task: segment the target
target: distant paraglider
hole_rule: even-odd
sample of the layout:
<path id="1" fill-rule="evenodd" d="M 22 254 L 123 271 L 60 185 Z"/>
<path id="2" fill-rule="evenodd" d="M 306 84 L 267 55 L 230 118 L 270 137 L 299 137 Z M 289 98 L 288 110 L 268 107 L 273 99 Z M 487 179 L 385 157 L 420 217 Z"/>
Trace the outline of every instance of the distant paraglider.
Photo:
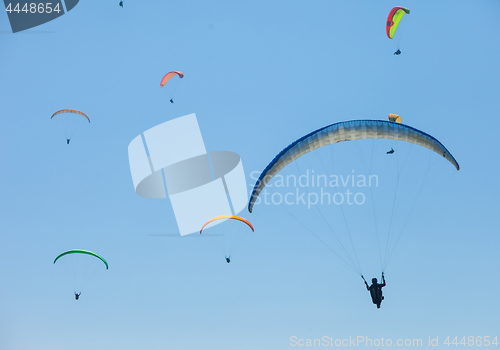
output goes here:
<path id="1" fill-rule="evenodd" d="M 72 109 L 63 109 L 54 113 L 51 117 L 53 120 L 57 115 L 57 118 L 55 118 L 61 126 L 65 135 L 67 144 L 69 144 L 71 139 L 76 133 L 83 123 L 90 122 L 90 118 L 84 113 L 78 110 Z"/>
<path id="2" fill-rule="evenodd" d="M 227 235 L 222 235 L 221 247 L 225 257 L 226 262 L 229 263 L 231 262 L 231 253 L 235 247 L 238 239 L 241 235 L 240 233 L 244 234 L 245 231 L 242 231 L 238 225 L 234 226 L 229 226 L 225 228 L 229 229 L 233 232 L 227 232 Z M 222 215 L 213 218 L 205 223 L 200 230 L 201 235 L 204 231 L 205 227 L 211 223 L 218 220 L 226 220 L 228 219 L 238 221 L 245 223 L 254 233 L 254 229 L 251 223 L 245 219 L 235 215 Z M 224 240 L 225 237 L 228 240 Z"/>
<path id="3" fill-rule="evenodd" d="M 178 71 L 172 71 L 168 73 L 162 78 L 162 79 L 160 83 L 160 87 L 164 87 L 167 82 L 177 75 L 180 78 L 178 79 L 182 79 L 184 76 L 184 74 L 182 72 Z M 169 92 L 171 98 L 169 99 L 170 103 L 174 104 L 173 96 L 175 93 L 175 91 L 176 87 L 174 87 L 170 93 Z"/>
<path id="4" fill-rule="evenodd" d="M 400 123 L 402 122 L 402 120 L 400 116 L 395 114 L 389 114 L 388 117 L 389 120 L 393 122 Z M 391 147 L 391 150 L 387 151 L 386 154 L 392 154 L 396 151 Z"/>
<path id="5" fill-rule="evenodd" d="M 397 6 L 392 9 L 389 14 L 386 23 L 386 32 L 389 39 L 393 39 L 400 22 L 403 17 L 405 13 L 408 14 L 410 13 L 410 10 L 406 8 L 399 6 Z M 394 55 L 400 55 L 401 51 L 398 46 L 397 52 L 394 52 Z"/>
<path id="6" fill-rule="evenodd" d="M 73 285 L 75 300 L 79 300 L 81 293 L 81 291 L 88 279 L 97 272 L 102 269 L 101 261 L 108 271 L 108 263 L 103 257 L 91 251 L 78 249 L 74 249 L 63 252 L 54 259 L 54 265 L 61 257 L 67 257 L 72 259 L 67 260 L 67 258 L 63 259 L 68 261 L 63 262 L 64 267 L 70 278 Z"/>

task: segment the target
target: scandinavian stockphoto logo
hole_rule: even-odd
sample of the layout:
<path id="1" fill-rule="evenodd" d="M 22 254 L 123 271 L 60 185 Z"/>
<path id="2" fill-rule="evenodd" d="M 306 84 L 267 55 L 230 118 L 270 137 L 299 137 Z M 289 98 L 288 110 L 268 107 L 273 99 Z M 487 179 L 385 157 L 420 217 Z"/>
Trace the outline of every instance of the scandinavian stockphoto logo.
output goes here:
<path id="1" fill-rule="evenodd" d="M 146 131 L 132 140 L 128 147 L 129 163 L 134 187 L 137 194 L 147 198 L 166 198 L 166 191 L 170 199 L 181 236 L 199 231 L 204 223 L 217 216 L 224 215 L 235 215 L 244 209 L 248 201 L 245 176 L 241 160 L 238 154 L 227 151 L 211 151 L 207 153 L 195 114 L 190 114 L 158 125 Z"/>
<path id="2" fill-rule="evenodd" d="M 19 1 L 4 0 L 5 7 L 13 33 L 32 28 L 48 22 L 63 15 L 73 9 L 78 4 L 79 0 L 51 0 L 51 2 L 43 1 Z"/>
<path id="3" fill-rule="evenodd" d="M 317 205 L 363 205 L 366 201 L 366 197 L 365 192 L 369 192 L 373 188 L 379 188 L 379 180 L 378 175 L 372 174 L 367 175 L 356 173 L 353 168 L 350 174 L 328 174 L 315 172 L 315 169 L 305 169 L 307 170 L 299 175 L 291 174 L 286 175 L 278 174 L 270 180 L 265 179 L 264 181 L 269 181 L 256 199 L 254 205 L 305 205 L 309 209 Z M 259 173 L 255 171 L 250 174 L 251 179 L 256 180 L 256 186 L 260 184 Z"/>

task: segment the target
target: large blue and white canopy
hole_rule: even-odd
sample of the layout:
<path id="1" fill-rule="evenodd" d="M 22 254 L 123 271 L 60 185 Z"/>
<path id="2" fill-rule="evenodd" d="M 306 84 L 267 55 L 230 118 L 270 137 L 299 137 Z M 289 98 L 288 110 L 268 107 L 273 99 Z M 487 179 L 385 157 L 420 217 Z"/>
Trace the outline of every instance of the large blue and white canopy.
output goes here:
<path id="1" fill-rule="evenodd" d="M 324 146 L 340 142 L 357 140 L 362 139 L 390 139 L 412 143 L 429 149 L 437 153 L 445 158 L 459 170 L 459 164 L 442 143 L 432 136 L 426 133 L 407 125 L 390 121 L 374 120 L 354 120 L 342 122 L 332 124 L 312 132 L 297 140 L 281 151 L 270 163 L 261 174 L 254 187 L 248 206 L 249 212 L 252 212 L 252 208 L 260 193 L 269 181 L 286 166 L 303 155 Z"/>

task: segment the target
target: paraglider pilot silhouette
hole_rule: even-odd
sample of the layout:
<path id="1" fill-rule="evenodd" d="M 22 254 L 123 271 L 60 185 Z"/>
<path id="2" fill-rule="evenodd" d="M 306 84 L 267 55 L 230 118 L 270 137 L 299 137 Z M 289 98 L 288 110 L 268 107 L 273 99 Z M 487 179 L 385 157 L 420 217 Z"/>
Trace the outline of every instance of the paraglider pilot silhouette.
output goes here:
<path id="1" fill-rule="evenodd" d="M 380 308 L 381 301 L 385 299 L 384 298 L 382 294 L 382 287 L 386 286 L 385 277 L 384 278 L 384 273 L 382 273 L 382 284 L 377 283 L 377 279 L 375 278 L 372 279 L 372 285 L 368 287 L 368 284 L 364 278 L 365 277 L 361 276 L 363 279 L 367 289 L 370 293 L 372 300 L 373 303 L 377 305 L 377 308 Z"/>

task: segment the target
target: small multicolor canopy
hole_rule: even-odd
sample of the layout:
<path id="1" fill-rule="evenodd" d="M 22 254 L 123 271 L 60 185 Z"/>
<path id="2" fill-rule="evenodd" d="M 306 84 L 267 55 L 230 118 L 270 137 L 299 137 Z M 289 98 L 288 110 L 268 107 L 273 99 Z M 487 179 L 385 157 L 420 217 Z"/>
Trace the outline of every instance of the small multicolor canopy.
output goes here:
<path id="1" fill-rule="evenodd" d="M 389 120 L 397 123 L 401 123 L 402 121 L 401 117 L 399 115 L 393 114 L 389 114 L 388 117 Z"/>
<path id="2" fill-rule="evenodd" d="M 254 233 L 254 229 L 250 222 L 245 219 L 235 215 L 221 215 L 223 216 L 218 216 L 214 218 L 213 218 L 205 223 L 200 230 L 200 234 L 202 234 L 202 232 L 205 226 L 212 222 L 216 220 L 225 219 L 232 219 L 241 221 L 248 225 L 252 230 Z"/>
<path id="3" fill-rule="evenodd" d="M 392 9 L 389 14 L 387 20 L 386 25 L 386 29 L 387 35 L 389 39 L 393 39 L 394 36 L 397 28 L 402 18 L 405 13 L 407 14 L 411 13 L 409 9 L 403 7 L 397 6 Z"/>
<path id="4" fill-rule="evenodd" d="M 160 85 L 160 87 L 163 87 L 170 79 L 176 75 L 178 75 L 181 80 L 184 76 L 184 75 L 182 72 L 178 71 L 172 71 L 168 73 L 162 78 Z"/>
<path id="5" fill-rule="evenodd" d="M 51 117 L 51 119 L 55 117 L 54 116 L 65 113 L 72 113 L 80 115 L 86 118 L 89 122 L 90 124 L 90 120 L 88 116 L 84 113 L 80 111 L 73 109 L 63 109 L 54 113 Z"/>

